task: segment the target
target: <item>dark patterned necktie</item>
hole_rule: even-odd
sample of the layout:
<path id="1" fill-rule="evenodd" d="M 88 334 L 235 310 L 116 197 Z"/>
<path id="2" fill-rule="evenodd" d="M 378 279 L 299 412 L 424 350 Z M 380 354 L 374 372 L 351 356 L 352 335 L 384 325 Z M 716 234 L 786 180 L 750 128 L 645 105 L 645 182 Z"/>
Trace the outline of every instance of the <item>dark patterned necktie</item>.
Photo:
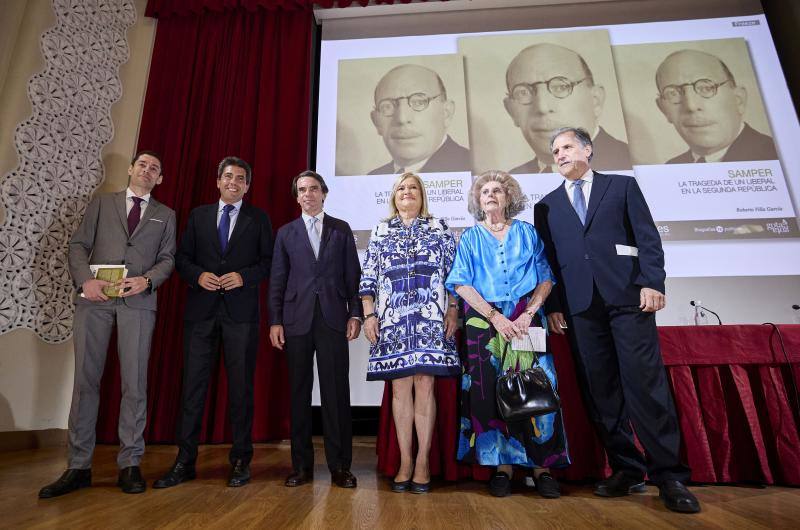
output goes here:
<path id="1" fill-rule="evenodd" d="M 130 237 L 133 234 L 140 221 L 141 217 L 141 204 L 144 199 L 134 196 L 130 198 L 133 200 L 133 204 L 128 215 L 127 219 L 128 233 Z"/>

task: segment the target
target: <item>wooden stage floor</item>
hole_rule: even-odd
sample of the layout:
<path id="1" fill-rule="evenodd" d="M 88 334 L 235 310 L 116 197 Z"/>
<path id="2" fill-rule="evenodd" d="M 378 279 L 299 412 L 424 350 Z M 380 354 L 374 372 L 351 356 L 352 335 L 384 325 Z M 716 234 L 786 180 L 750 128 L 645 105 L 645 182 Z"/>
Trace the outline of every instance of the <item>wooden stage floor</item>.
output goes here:
<path id="1" fill-rule="evenodd" d="M 79 528 L 83 529 L 152 528 L 317 528 L 527 528 L 725 528 L 800 528 L 800 488 L 711 486 L 692 488 L 702 503 L 703 512 L 694 516 L 669 513 L 658 499 L 657 488 L 650 486 L 647 494 L 609 500 L 593 496 L 591 485 L 562 484 L 563 498 L 545 501 L 531 489 L 519 484 L 512 496 L 500 499 L 489 496 L 484 484 L 470 481 L 437 484 L 429 495 L 398 494 L 390 492 L 386 478 L 376 476 L 374 438 L 365 437 L 355 440 L 353 470 L 358 479 L 358 489 L 346 490 L 331 486 L 320 439 L 315 439 L 317 461 L 315 484 L 286 489 L 282 482 L 290 470 L 289 443 L 257 444 L 250 485 L 240 488 L 226 488 L 228 446 L 203 446 L 198 463 L 198 479 L 167 490 L 153 490 L 150 486 L 171 464 L 177 451 L 171 446 L 149 446 L 142 467 L 149 489 L 142 495 L 125 495 L 116 486 L 115 446 L 98 446 L 93 471 L 93 486 L 56 499 L 38 500 L 38 488 L 56 479 L 64 469 L 64 448 L 55 448 L 0 453 L 0 528 Z"/>

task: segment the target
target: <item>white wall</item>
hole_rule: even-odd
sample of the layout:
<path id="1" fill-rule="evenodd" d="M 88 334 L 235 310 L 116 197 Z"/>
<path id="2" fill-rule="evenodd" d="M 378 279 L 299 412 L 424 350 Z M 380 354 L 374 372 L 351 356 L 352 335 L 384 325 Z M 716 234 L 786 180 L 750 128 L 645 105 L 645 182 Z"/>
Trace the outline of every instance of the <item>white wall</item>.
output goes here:
<path id="1" fill-rule="evenodd" d="M 71 396 L 74 368 L 72 341 L 56 345 L 46 344 L 28 330 L 17 330 L 0 336 L 0 432 L 66 428 Z M 0 175 L 16 168 L 17 160 L 14 145 L 14 130 L 18 123 L 30 117 L 31 107 L 27 97 L 27 81 L 44 67 L 38 40 L 43 32 L 54 25 L 55 18 L 50 1 L 0 0 L 0 106 L 3 115 L 0 124 Z M 134 0 L 138 14 L 137 23 L 127 32 L 131 59 L 119 70 L 123 86 L 123 97 L 111 110 L 116 136 L 103 150 L 106 179 L 99 191 L 124 190 L 131 153 L 135 150 L 156 22 L 143 16 L 147 0 Z M 6 215 L 0 206 L 0 221 Z"/>

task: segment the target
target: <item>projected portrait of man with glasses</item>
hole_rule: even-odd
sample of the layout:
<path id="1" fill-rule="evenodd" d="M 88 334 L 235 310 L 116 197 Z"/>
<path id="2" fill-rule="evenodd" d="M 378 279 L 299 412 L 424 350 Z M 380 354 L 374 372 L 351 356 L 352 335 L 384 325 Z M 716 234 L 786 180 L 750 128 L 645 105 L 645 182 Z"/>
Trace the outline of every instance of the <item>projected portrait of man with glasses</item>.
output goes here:
<path id="1" fill-rule="evenodd" d="M 536 155 L 531 161 L 510 170 L 511 174 L 546 173 L 558 173 L 549 148 L 549 140 L 553 131 L 562 127 L 581 127 L 590 132 L 597 155 L 593 160 L 593 168 L 600 170 L 616 170 L 632 168 L 627 144 L 611 136 L 599 124 L 605 101 L 605 88 L 595 82 L 593 74 L 585 60 L 575 51 L 559 45 L 548 43 L 531 45 L 519 52 L 511 62 L 506 71 L 507 94 L 503 102 L 506 110 Z"/>
<path id="2" fill-rule="evenodd" d="M 369 172 L 370 175 L 385 174 L 400 174 L 406 172 L 426 173 L 433 172 L 466 171 L 470 170 L 470 157 L 469 150 L 455 142 L 447 133 L 455 111 L 455 104 L 448 99 L 446 89 L 440 77 L 434 70 L 418 65 L 406 64 L 392 68 L 381 79 L 375 88 L 374 103 L 370 116 L 378 134 L 382 137 L 392 159 L 390 162 Z"/>
<path id="3" fill-rule="evenodd" d="M 689 150 L 667 161 L 668 164 L 765 160 L 778 159 L 772 138 L 757 131 L 743 120 L 747 103 L 747 92 L 743 86 L 737 86 L 736 80 L 726 64 L 716 56 L 702 51 L 686 49 L 671 53 L 659 66 L 655 78 L 658 93 L 656 104 L 668 121 L 689 146 Z"/>

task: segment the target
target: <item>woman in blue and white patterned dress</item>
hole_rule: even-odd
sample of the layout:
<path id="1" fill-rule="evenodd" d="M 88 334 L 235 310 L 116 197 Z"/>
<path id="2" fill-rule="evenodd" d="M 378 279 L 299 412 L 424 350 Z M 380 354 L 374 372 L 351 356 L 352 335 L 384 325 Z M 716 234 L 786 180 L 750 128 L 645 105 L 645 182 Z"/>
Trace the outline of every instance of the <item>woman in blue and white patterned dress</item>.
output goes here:
<path id="1" fill-rule="evenodd" d="M 453 262 L 455 251 L 454 239 L 446 223 L 429 215 L 427 196 L 420 177 L 412 173 L 405 173 L 394 182 L 390 202 L 390 216 L 375 227 L 372 233 L 362 268 L 360 288 L 364 311 L 364 332 L 371 344 L 367 380 L 392 380 L 392 409 L 401 455 L 400 469 L 391 484 L 393 491 L 428 492 L 430 483 L 429 454 L 436 412 L 433 390 L 435 376 L 456 376 L 460 374 L 459 358 L 455 346 L 454 336 L 457 326 L 457 303 L 448 294 L 444 284 Z M 415 460 L 412 453 L 412 435 L 415 427 L 417 435 L 418 453 Z"/>

